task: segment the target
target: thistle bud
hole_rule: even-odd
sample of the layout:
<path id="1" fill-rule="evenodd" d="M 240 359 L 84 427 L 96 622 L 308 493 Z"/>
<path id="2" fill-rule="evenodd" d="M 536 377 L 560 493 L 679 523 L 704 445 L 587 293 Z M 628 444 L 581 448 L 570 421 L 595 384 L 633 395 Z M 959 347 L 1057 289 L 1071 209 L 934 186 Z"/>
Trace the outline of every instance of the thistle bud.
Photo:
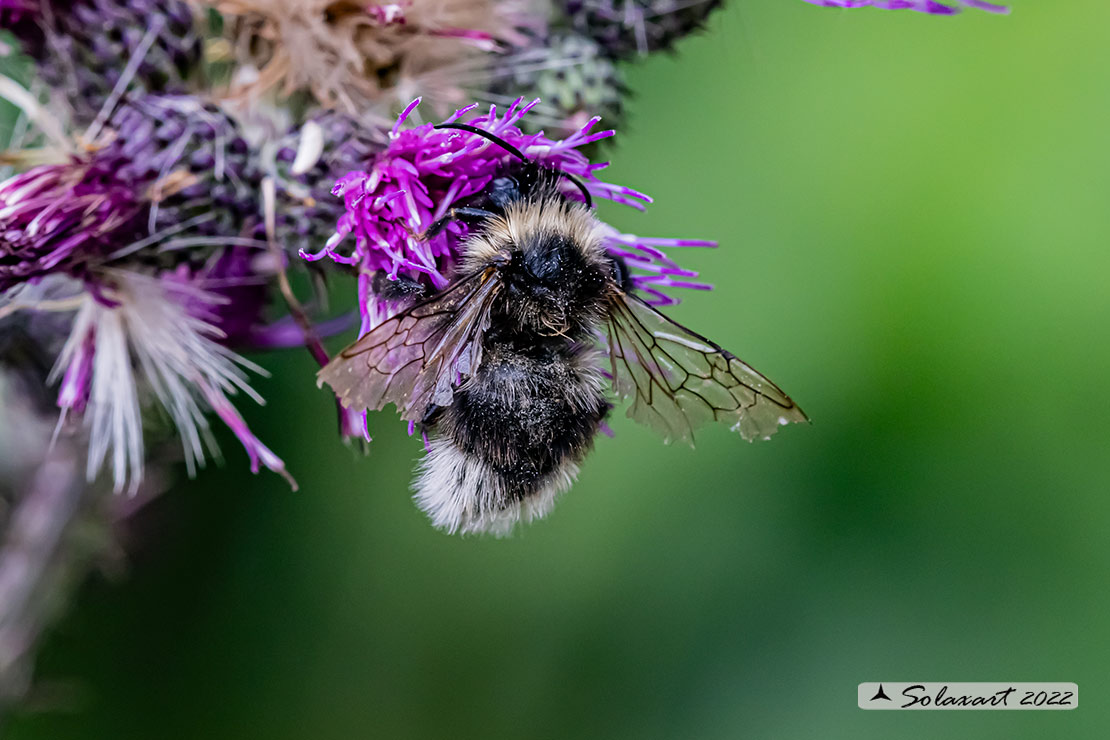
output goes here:
<path id="1" fill-rule="evenodd" d="M 595 39 L 607 55 L 613 58 L 626 58 L 671 48 L 675 41 L 701 28 L 709 14 L 721 5 L 720 0 L 561 0 L 562 7 L 572 26 L 579 32 Z"/>

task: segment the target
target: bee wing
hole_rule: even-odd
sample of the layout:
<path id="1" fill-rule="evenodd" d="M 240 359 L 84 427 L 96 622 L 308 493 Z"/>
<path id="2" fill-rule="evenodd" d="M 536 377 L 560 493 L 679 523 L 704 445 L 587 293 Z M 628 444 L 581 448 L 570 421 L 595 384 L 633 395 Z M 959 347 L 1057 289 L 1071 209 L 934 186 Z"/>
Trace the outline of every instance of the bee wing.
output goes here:
<path id="1" fill-rule="evenodd" d="M 627 416 L 658 430 L 668 442 L 681 439 L 693 444 L 694 429 L 706 421 L 724 422 L 748 441 L 770 438 L 781 425 L 809 420 L 803 411 L 776 385 L 741 360 L 706 338 L 672 321 L 638 298 L 616 290 L 611 302 L 608 324 L 609 350 L 615 391 L 622 398 L 633 398 Z"/>
<path id="2" fill-rule="evenodd" d="M 406 421 L 421 421 L 429 405 L 447 406 L 451 403 L 456 382 L 473 371 L 481 361 L 481 337 L 488 327 L 492 300 L 500 288 L 500 282 L 493 270 L 482 270 L 462 278 L 438 294 L 386 320 L 341 352 L 318 373 L 318 384 L 327 383 L 335 392 L 342 404 L 348 408 L 378 410 L 393 402 Z"/>

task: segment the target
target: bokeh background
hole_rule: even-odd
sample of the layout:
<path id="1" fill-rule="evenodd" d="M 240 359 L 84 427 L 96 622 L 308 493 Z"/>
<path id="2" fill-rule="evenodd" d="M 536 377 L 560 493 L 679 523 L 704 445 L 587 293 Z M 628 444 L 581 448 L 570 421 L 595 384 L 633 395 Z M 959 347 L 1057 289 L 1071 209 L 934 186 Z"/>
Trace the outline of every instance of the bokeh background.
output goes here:
<path id="1" fill-rule="evenodd" d="M 646 190 L 658 200 L 646 215 L 609 207 L 604 215 L 629 232 L 720 239 L 721 249 L 682 255 L 718 286 L 712 294 L 693 294 L 671 313 L 740 354 L 789 391 L 812 416 L 813 426 L 784 429 L 771 443 L 747 445 L 723 429 L 705 431 L 696 450 L 665 446 L 620 415 L 552 516 L 506 541 L 450 537 L 433 530 L 408 499 L 407 484 L 420 447 L 388 413 L 372 417 L 373 452 L 364 460 L 336 441 L 328 396 L 315 388 L 308 356 L 265 357 L 276 377 L 260 386 L 271 402 L 250 417 L 302 483 L 294 494 L 275 475 L 250 476 L 234 442 L 225 438 L 228 466 L 177 486 L 143 517 L 127 572 L 91 581 L 41 652 L 37 701 L 7 728 L 19 740 L 107 738 L 607 738 L 989 738 L 1102 738 L 1110 721 L 1110 208 L 1110 7 L 1098 0 L 1040 3 L 1016 0 L 1012 17 L 820 9 L 795 0 L 736 0 L 676 54 L 630 68 L 630 119 L 613 154 L 612 179 Z M 1081 686 L 1080 708 L 1070 712 L 863 712 L 855 706 L 856 683 L 875 680 L 1074 681 Z"/>

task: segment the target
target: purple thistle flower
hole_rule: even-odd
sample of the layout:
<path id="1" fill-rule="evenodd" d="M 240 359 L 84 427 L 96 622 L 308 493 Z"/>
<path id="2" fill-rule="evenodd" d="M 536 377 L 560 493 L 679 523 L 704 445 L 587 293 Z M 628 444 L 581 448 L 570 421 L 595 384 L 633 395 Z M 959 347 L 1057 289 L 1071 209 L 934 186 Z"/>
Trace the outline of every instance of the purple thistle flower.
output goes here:
<path id="1" fill-rule="evenodd" d="M 204 462 L 206 450 L 216 451 L 205 413 L 214 411 L 240 439 L 256 471 L 262 465 L 285 476 L 284 463 L 250 431 L 228 398 L 238 392 L 263 402 L 247 383 L 247 372 L 264 372 L 230 349 L 257 336 L 273 275 L 283 267 L 283 257 L 250 235 L 261 220 L 260 174 L 252 168 L 246 146 L 227 117 L 191 98 L 146 96 L 126 105 L 110 120 L 107 142 L 84 154 L 35 168 L 0 184 L 0 318 L 17 310 L 74 312 L 69 333 L 55 365 L 52 379 L 61 381 L 56 404 L 63 410 L 60 428 L 79 415 L 89 435 L 87 474 L 91 481 L 103 465 L 111 468 L 116 489 L 136 490 L 143 477 L 145 458 L 143 409 L 152 402 L 164 408 L 183 444 L 190 475 Z"/>
<path id="2" fill-rule="evenodd" d="M 401 307 L 378 298 L 373 289 L 374 277 L 382 272 L 392 280 L 402 276 L 418 281 L 434 291 L 445 287 L 453 273 L 467 229 L 462 223 L 453 223 L 439 235 L 425 240 L 419 236 L 457 201 L 483 190 L 511 156 L 491 142 L 453 130 L 437 130 L 429 123 L 406 129 L 401 127 L 419 103 L 419 98 L 406 108 L 391 131 L 389 147 L 375 158 L 368 170 L 351 172 L 340 179 L 333 192 L 342 198 L 346 208 L 334 234 L 321 251 L 301 254 L 308 260 L 330 259 L 359 269 L 359 303 L 363 334 Z M 502 116 L 494 106 L 486 113 L 466 118 L 477 106 L 462 108 L 446 120 L 462 121 L 497 135 L 544 166 L 573 175 L 582 180 L 592 196 L 641 209 L 652 199 L 636 190 L 602 181 L 596 174 L 609 163 L 591 163 L 578 148 L 614 135 L 614 130 L 592 132 L 596 117 L 566 139 L 553 140 L 541 133 L 525 134 L 517 124 L 540 100 L 523 105 L 519 98 Z M 605 247 L 623 259 L 633 271 L 633 282 L 651 304 L 667 305 L 679 302 L 665 291 L 674 288 L 709 289 L 709 285 L 696 281 L 697 273 L 681 268 L 664 250 L 671 247 L 716 246 L 712 241 L 644 238 L 609 229 Z M 353 234 L 354 244 L 350 254 L 336 251 L 342 242 Z"/>
<path id="3" fill-rule="evenodd" d="M 975 8 L 988 12 L 1002 14 L 1007 14 L 1011 11 L 1008 6 L 987 2 L 983 0 L 950 0 L 949 4 L 945 4 L 931 0 L 803 0 L 808 3 L 825 7 L 855 8 L 864 7 L 873 7 L 881 9 L 908 9 L 928 14 L 941 15 L 953 15 L 959 13 L 963 7 Z"/>
<path id="4" fill-rule="evenodd" d="M 119 160 L 112 155 L 83 159 L 74 158 L 66 164 L 38 166 L 0 184 L 0 293 L 27 281 L 52 274 L 65 274 L 82 278 L 90 264 L 108 257 L 112 250 L 138 239 L 143 218 L 143 202 L 133 183 L 120 177 Z"/>
<path id="5" fill-rule="evenodd" d="M 60 157 L 60 163 L 41 165 L 0 183 L 0 293 L 28 280 L 59 273 L 94 282 L 96 267 L 139 260 L 150 266 L 172 266 L 238 243 L 248 224 L 261 221 L 258 190 L 261 176 L 233 122 L 217 109 L 185 96 L 142 96 L 122 107 L 111 117 L 107 142 L 83 154 Z"/>

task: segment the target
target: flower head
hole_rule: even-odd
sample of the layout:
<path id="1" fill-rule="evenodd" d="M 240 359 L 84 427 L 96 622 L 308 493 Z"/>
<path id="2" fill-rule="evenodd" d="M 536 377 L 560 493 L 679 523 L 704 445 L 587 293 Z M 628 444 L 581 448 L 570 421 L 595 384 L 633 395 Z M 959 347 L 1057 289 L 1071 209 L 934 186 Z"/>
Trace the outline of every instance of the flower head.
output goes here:
<path id="1" fill-rule="evenodd" d="M 129 90 L 133 92 L 179 93 L 185 91 L 201 60 L 200 39 L 194 28 L 192 11 L 184 0 L 0 0 L 0 19 L 13 33 L 23 51 L 35 60 L 38 73 L 54 94 L 65 100 L 79 123 L 87 126 L 98 115 L 112 94 Z"/>
<path id="2" fill-rule="evenodd" d="M 59 403 L 64 411 L 83 413 L 90 440 L 87 474 L 91 480 L 107 460 L 117 489 L 136 488 L 143 477 L 144 451 L 143 403 L 150 395 L 167 412 L 182 443 L 190 476 L 204 461 L 207 450 L 216 450 L 204 412 L 214 411 L 242 441 L 256 473 L 261 463 L 273 471 L 285 474 L 281 460 L 252 434 L 228 400 L 228 395 L 242 392 L 261 404 L 262 398 L 249 387 L 245 370 L 262 373 L 262 369 L 240 357 L 220 342 L 224 337 L 208 313 L 221 303 L 218 297 L 193 284 L 183 284 L 170 275 L 160 276 L 134 271 L 113 272 L 113 287 L 102 298 L 86 293 L 76 296 L 79 306 L 69 338 L 55 366 L 55 378 L 61 377 Z"/>
<path id="3" fill-rule="evenodd" d="M 75 159 L 65 164 L 40 166 L 0 183 L 0 292 L 13 288 L 27 280 L 60 273 L 82 278 L 91 265 L 106 259 L 121 245 L 135 241 L 141 232 L 144 199 L 128 178 L 122 177 L 115 157 L 109 155 L 96 158 Z"/>
<path id="4" fill-rule="evenodd" d="M 484 99 L 497 104 L 508 103 L 523 94 L 538 96 L 542 102 L 532 110 L 525 122 L 527 130 L 543 130 L 560 135 L 569 135 L 580 129 L 594 116 L 600 116 L 606 126 L 619 125 L 622 119 L 623 99 L 627 92 L 621 72 L 616 62 L 605 55 L 604 50 L 593 38 L 574 31 L 555 31 L 541 41 L 523 49 L 497 57 L 488 73 L 489 81 Z"/>
<path id="5" fill-rule="evenodd" d="M 559 4 L 574 29 L 595 39 L 608 56 L 615 58 L 627 58 L 669 48 L 679 39 L 703 27 L 710 13 L 721 5 L 721 0 L 560 0 Z"/>
<path id="6" fill-rule="evenodd" d="M 261 371 L 235 353 L 232 346 L 257 336 L 270 285 L 283 260 L 253 235 L 263 219 L 260 191 L 261 175 L 230 118 L 192 98 L 141 95 L 119 110 L 91 150 L 31 169 L 0 185 L 0 316 L 22 309 L 71 313 L 68 338 L 57 359 L 52 377 L 60 382 L 57 403 L 62 410 L 61 429 L 79 424 L 89 436 L 87 474 L 91 480 L 104 465 L 111 469 L 116 489 L 136 490 L 144 475 L 147 408 L 159 405 L 181 439 L 190 474 L 215 450 L 205 412 L 214 412 L 237 434 L 257 471 L 260 464 L 284 475 L 283 462 L 251 433 L 228 397 L 239 392 L 261 401 L 248 385 L 246 371 Z"/>
<path id="7" fill-rule="evenodd" d="M 373 287 L 374 276 L 383 274 L 395 280 L 400 275 L 420 282 L 435 291 L 446 286 L 453 273 L 467 232 L 463 223 L 453 223 L 441 233 L 426 240 L 419 236 L 456 202 L 482 190 L 502 168 L 511 155 L 489 141 L 454 130 L 436 129 L 430 123 L 404 128 L 407 119 L 420 100 L 409 105 L 392 128 L 390 145 L 374 159 L 370 169 L 348 173 L 335 185 L 335 193 L 343 198 L 346 209 L 325 249 L 304 256 L 311 260 L 326 258 L 358 268 L 360 276 L 360 305 L 364 333 L 398 308 L 377 298 Z M 633 189 L 604 182 L 596 175 L 608 163 L 591 163 L 578 148 L 611 136 L 613 131 L 592 132 L 596 117 L 566 139 L 554 140 L 541 133 L 524 134 L 518 124 L 540 101 L 523 104 L 519 99 L 501 115 L 494 106 L 483 114 L 474 114 L 475 105 L 455 112 L 447 121 L 462 121 L 495 134 L 541 165 L 578 177 L 594 198 L 604 199 L 641 209 L 652 199 Z M 678 287 L 706 289 L 710 286 L 692 280 L 698 273 L 681 268 L 663 249 L 670 247 L 713 246 L 711 241 L 643 238 L 608 228 L 606 247 L 632 269 L 635 286 L 653 303 L 664 305 L 679 301 L 664 291 Z M 337 250 L 346 239 L 354 242 L 347 254 Z"/>
<path id="8" fill-rule="evenodd" d="M 376 129 L 367 129 L 354 117 L 339 111 L 321 111 L 288 132 L 278 143 L 274 172 L 280 199 L 276 212 L 276 234 L 279 242 L 290 252 L 318 249 L 334 231 L 334 226 L 343 211 L 343 204 L 330 193 L 337 179 L 349 172 L 365 168 L 376 154 L 383 149 L 387 140 L 384 134 Z"/>
<path id="9" fill-rule="evenodd" d="M 941 15 L 953 15 L 959 13 L 963 7 L 974 8 L 993 13 L 1008 14 L 1010 9 L 1006 6 L 979 0 L 950 0 L 947 4 L 931 0 L 803 0 L 808 3 L 825 7 L 855 8 L 862 7 L 873 7 L 883 9 L 908 9 L 928 14 Z"/>
<path id="10" fill-rule="evenodd" d="M 285 96 L 301 91 L 309 93 L 322 105 L 383 122 L 418 91 L 439 105 L 450 106 L 462 100 L 468 76 L 490 52 L 518 42 L 515 17 L 521 12 L 516 3 L 490 0 L 404 0 L 394 3 L 349 3 L 332 0 L 219 0 L 214 4 L 224 16 L 225 31 L 238 67 L 232 91 L 252 98 L 274 89 Z"/>
<path id="11" fill-rule="evenodd" d="M 230 119 L 216 109 L 184 96 L 141 96 L 124 106 L 111 118 L 105 143 L 78 155 L 63 156 L 61 162 L 39 165 L 0 184 L 0 292 L 25 280 L 60 273 L 96 282 L 98 267 L 138 261 L 163 265 L 196 255 L 195 251 L 165 256 L 174 247 L 204 246 L 206 236 L 215 248 L 229 245 L 223 237 L 238 236 L 258 210 L 258 184 L 262 176 L 247 155 L 247 145 Z M 157 244 L 165 250 L 158 256 L 146 248 Z"/>

